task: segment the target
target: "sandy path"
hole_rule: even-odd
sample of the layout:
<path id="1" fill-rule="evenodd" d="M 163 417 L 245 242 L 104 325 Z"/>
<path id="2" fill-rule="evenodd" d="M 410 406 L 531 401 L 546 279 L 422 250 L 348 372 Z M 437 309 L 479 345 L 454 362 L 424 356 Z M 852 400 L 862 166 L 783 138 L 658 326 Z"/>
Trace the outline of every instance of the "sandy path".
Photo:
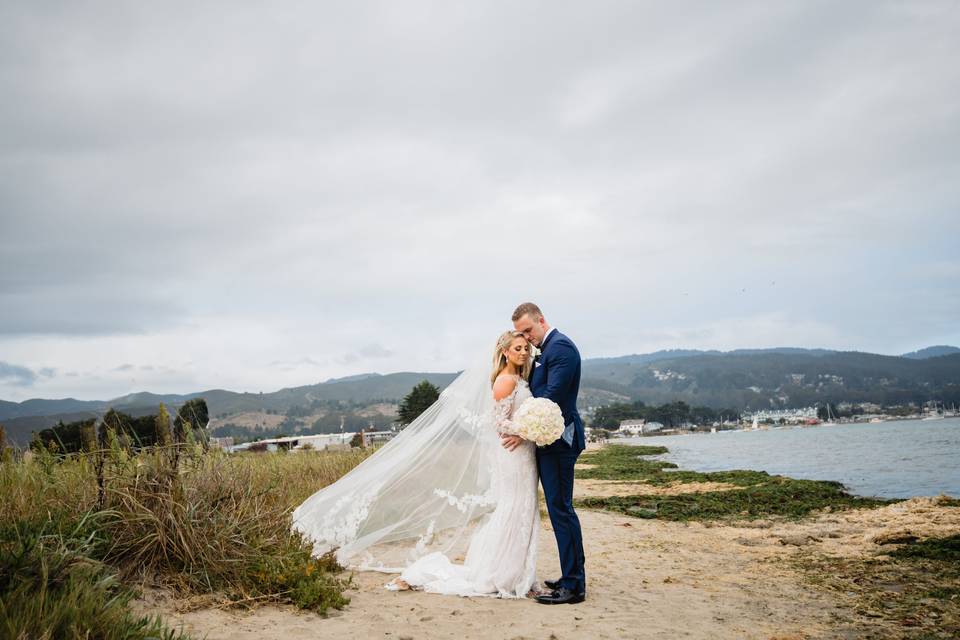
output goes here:
<path id="1" fill-rule="evenodd" d="M 324 618 L 286 606 L 261 606 L 252 611 L 207 609 L 178 613 L 178 602 L 157 591 L 149 591 L 137 608 L 145 612 L 162 614 L 172 625 L 180 624 L 197 637 L 232 639 L 382 638 L 388 640 L 436 638 L 534 638 L 538 639 L 617 638 L 791 639 L 885 637 L 896 632 L 875 620 L 867 620 L 852 613 L 853 600 L 810 586 L 786 559 L 796 554 L 819 553 L 840 556 L 858 556 L 880 552 L 876 541 L 890 534 L 909 532 L 921 537 L 960 534 L 960 508 L 941 506 L 936 498 L 918 498 L 879 509 L 825 513 L 799 523 L 757 521 L 718 526 L 639 519 L 598 511 L 580 510 L 587 559 L 588 601 L 578 605 L 544 606 L 528 600 L 467 599 L 414 592 L 389 592 L 382 587 L 388 575 L 355 573 L 355 588 L 349 592 L 351 605 Z M 702 483 L 657 487 L 641 483 L 577 480 L 576 495 L 617 495 L 674 493 L 738 489 L 722 483 Z M 545 517 L 540 534 L 539 577 L 549 579 L 559 574 L 554 536 Z"/>
<path id="2" fill-rule="evenodd" d="M 763 560 L 786 550 L 768 529 L 720 527 L 641 520 L 585 510 L 581 514 L 587 558 L 588 602 L 579 605 L 545 606 L 533 602 L 458 598 L 413 592 L 391 593 L 382 588 L 383 575 L 358 573 L 350 607 L 325 619 L 287 607 L 261 607 L 252 612 L 203 610 L 180 614 L 171 611 L 171 603 L 154 601 L 146 610 L 163 613 L 172 624 L 182 623 L 191 633 L 213 639 L 274 638 L 488 638 L 791 638 L 824 637 L 832 623 L 830 615 L 840 615 L 826 594 L 810 591 L 787 569 Z M 551 577 L 559 573 L 552 531 L 544 527 L 541 533 L 540 577 Z"/>
<path id="3" fill-rule="evenodd" d="M 637 495 L 676 495 L 690 493 L 732 490 L 741 488 L 730 483 L 714 482 L 700 482 L 678 483 L 662 486 L 639 482 L 599 480 L 591 479 L 580 479 L 575 481 L 574 490 L 574 497 L 578 498 L 586 496 L 601 496 L 605 497 Z"/>

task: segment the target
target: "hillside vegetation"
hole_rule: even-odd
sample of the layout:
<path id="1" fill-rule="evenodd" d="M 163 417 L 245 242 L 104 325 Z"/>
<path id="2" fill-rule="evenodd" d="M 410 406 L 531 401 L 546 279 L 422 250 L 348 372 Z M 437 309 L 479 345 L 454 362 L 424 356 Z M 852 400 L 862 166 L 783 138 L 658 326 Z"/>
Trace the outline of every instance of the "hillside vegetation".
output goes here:
<path id="1" fill-rule="evenodd" d="M 692 406 L 736 410 L 869 402 L 887 406 L 932 401 L 960 405 L 960 352 L 954 347 L 932 347 L 901 356 L 887 356 L 857 352 L 788 348 L 728 351 L 669 350 L 646 354 L 584 360 L 579 403 L 583 412 L 611 404 L 639 401 L 652 406 L 682 401 Z M 0 402 L 0 417 L 11 440 L 23 446 L 32 432 L 55 424 L 104 415 L 111 408 L 138 417 L 161 402 L 175 409 L 190 399 L 201 397 L 206 401 L 219 434 L 245 436 L 263 426 L 263 435 L 306 432 L 327 433 L 339 431 L 342 422 L 346 431 L 371 426 L 382 428 L 393 421 L 397 402 L 423 380 L 443 390 L 458 374 L 401 372 L 386 375 L 366 374 L 265 393 L 235 392 L 217 389 L 183 395 L 133 394 L 109 401 L 47 400 L 34 399 L 20 403 Z M 280 421 L 266 416 L 284 416 Z"/>

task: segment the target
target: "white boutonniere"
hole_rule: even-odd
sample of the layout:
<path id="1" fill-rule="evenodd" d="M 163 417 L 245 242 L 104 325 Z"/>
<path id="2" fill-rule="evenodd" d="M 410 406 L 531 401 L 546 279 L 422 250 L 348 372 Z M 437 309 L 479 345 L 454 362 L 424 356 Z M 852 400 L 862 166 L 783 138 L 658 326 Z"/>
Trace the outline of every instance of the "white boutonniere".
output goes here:
<path id="1" fill-rule="evenodd" d="M 535 359 L 540 356 L 541 352 L 539 348 L 532 344 L 530 344 L 530 354 L 531 358 Z"/>

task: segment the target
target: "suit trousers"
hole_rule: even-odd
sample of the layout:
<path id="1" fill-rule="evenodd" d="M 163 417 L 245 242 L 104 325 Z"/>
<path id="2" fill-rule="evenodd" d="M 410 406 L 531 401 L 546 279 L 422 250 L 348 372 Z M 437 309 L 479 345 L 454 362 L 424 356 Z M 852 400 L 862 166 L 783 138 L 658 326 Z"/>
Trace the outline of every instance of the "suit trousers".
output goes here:
<path id="1" fill-rule="evenodd" d="M 562 440 L 537 451 L 537 462 L 550 520 L 556 537 L 562 574 L 558 585 L 579 593 L 585 593 L 585 560 L 580 523 L 573 506 L 574 466 L 580 451 L 569 446 Z"/>

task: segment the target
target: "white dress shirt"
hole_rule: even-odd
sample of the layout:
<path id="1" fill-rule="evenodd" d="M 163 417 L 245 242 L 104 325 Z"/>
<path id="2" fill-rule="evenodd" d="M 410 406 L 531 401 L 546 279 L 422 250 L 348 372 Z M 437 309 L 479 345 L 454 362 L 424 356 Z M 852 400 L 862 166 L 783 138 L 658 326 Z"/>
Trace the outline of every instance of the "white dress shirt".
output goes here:
<path id="1" fill-rule="evenodd" d="M 545 333 L 540 345 L 541 350 L 546 341 L 550 334 L 556 330 L 555 327 L 552 327 Z"/>
<path id="2" fill-rule="evenodd" d="M 572 446 L 575 428 L 575 422 L 571 422 L 566 425 L 561 437 L 569 446 Z M 545 334 L 540 344 L 541 352 L 543 347 L 551 333 L 555 331 L 555 327 L 551 327 Z M 539 363 L 537 363 L 538 367 Z"/>

